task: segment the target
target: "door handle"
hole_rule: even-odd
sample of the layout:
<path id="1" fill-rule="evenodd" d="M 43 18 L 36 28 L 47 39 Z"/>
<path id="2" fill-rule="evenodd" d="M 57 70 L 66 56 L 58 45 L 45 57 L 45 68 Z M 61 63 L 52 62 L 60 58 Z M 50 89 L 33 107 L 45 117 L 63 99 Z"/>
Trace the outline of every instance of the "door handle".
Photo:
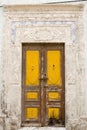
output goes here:
<path id="1" fill-rule="evenodd" d="M 47 88 L 48 86 L 49 85 L 45 85 L 44 88 Z"/>
<path id="2" fill-rule="evenodd" d="M 40 79 L 41 80 L 48 80 L 47 76 L 46 75 L 45 73 Z"/>

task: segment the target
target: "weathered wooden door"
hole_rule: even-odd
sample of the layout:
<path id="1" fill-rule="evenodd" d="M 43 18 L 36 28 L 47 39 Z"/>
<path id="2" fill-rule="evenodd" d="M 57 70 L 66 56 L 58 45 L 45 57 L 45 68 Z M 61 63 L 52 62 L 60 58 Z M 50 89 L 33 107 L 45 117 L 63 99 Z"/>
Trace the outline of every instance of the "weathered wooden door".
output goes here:
<path id="1" fill-rule="evenodd" d="M 22 86 L 23 84 L 22 91 L 22 121 L 24 124 L 31 125 L 39 125 L 44 126 L 48 125 L 53 126 L 59 126 L 64 125 L 65 119 L 65 110 L 64 106 L 65 102 L 65 96 L 64 85 L 65 87 L 64 78 L 64 44 L 51 43 L 47 44 L 48 43 L 42 44 L 44 43 L 37 44 L 31 43 L 33 44 L 23 44 L 23 68 L 22 66 L 23 74 Z"/>

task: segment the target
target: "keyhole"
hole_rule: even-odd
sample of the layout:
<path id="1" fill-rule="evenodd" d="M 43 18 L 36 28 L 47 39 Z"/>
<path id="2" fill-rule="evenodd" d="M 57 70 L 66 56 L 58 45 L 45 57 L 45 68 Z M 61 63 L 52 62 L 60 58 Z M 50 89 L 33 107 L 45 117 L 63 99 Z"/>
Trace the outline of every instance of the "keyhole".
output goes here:
<path id="1" fill-rule="evenodd" d="M 44 77 L 46 77 L 46 74 L 44 74 Z"/>
<path id="2" fill-rule="evenodd" d="M 55 65 L 53 63 L 53 71 L 55 69 Z"/>
<path id="3" fill-rule="evenodd" d="M 34 70 L 34 66 L 32 66 L 32 72 Z"/>
<path id="4" fill-rule="evenodd" d="M 54 63 L 53 66 L 54 67 L 55 67 Z"/>

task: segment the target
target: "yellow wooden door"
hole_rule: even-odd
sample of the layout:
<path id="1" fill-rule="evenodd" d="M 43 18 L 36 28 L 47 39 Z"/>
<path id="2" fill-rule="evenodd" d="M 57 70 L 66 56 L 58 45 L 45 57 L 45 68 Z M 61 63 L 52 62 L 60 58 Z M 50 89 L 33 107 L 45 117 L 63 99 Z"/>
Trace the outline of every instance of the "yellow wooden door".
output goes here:
<path id="1" fill-rule="evenodd" d="M 47 50 L 46 55 L 47 59 L 46 57 L 47 61 L 45 62 L 47 62 L 46 73 L 47 77 L 46 88 L 46 110 L 47 116 L 47 120 L 46 124 L 48 122 L 49 125 L 60 125 L 64 123 L 64 121 L 62 115 L 62 114 L 64 110 L 63 111 L 62 107 L 65 107 L 61 104 L 64 103 L 64 100 L 62 101 L 63 84 L 62 73 L 62 51 L 60 49 L 56 49 L 56 50 L 52 48 L 51 50 Z"/>
<path id="2" fill-rule="evenodd" d="M 42 126 L 49 125 L 64 125 L 64 45 L 62 44 L 32 44 L 34 45 L 28 44 L 30 45 L 24 45 L 23 48 L 23 91 L 22 90 L 23 95 L 22 111 L 23 112 L 22 117 L 23 122 L 28 122 L 28 124 L 38 124 Z"/>
<path id="3" fill-rule="evenodd" d="M 27 50 L 25 56 L 26 54 L 26 72 L 25 70 L 26 74 L 25 83 L 27 87 L 28 87 L 28 86 L 33 88 L 35 87 L 39 87 L 39 77 L 40 71 L 39 67 L 40 69 L 39 64 L 40 64 L 39 51 L 37 50 Z M 35 91 L 31 89 L 32 90 L 27 91 L 25 95 L 26 100 L 31 102 L 30 106 L 26 107 L 25 114 L 26 112 L 26 119 L 29 120 L 34 120 L 39 119 L 39 109 L 38 107 L 34 106 L 33 108 L 32 105 L 36 104 L 34 103 L 37 99 L 38 101 L 39 95 L 39 94 L 37 90 L 35 90 Z M 39 107 L 40 107 L 39 105 L 41 104 L 38 104 Z"/>

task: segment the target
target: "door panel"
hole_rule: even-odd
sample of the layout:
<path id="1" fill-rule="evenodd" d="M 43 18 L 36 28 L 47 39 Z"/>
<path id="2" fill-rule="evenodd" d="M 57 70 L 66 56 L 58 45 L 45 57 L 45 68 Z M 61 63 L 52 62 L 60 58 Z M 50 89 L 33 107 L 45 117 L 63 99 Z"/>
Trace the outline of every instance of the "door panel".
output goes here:
<path id="1" fill-rule="evenodd" d="M 27 92 L 26 95 L 26 99 L 29 100 L 38 100 L 38 92 Z"/>
<path id="2" fill-rule="evenodd" d="M 49 92 L 48 93 L 48 101 L 58 101 L 60 98 L 61 97 L 59 92 L 53 92 L 55 91 L 51 92 L 53 91 Z"/>
<path id="3" fill-rule="evenodd" d="M 26 118 L 29 119 L 38 119 L 38 108 L 37 108 L 30 107 L 26 108 Z"/>
<path id="4" fill-rule="evenodd" d="M 59 119 L 60 109 L 55 107 L 55 108 L 50 107 L 49 109 L 48 107 L 48 117 L 52 119 L 53 118 Z"/>
<path id="5" fill-rule="evenodd" d="M 39 63 L 40 65 L 39 61 L 40 63 L 39 55 L 39 51 L 28 51 L 30 50 L 26 51 L 26 85 L 39 85 Z"/>
<path id="6" fill-rule="evenodd" d="M 22 102 L 23 100 L 22 107 L 22 122 L 28 122 L 28 126 L 30 123 L 32 126 L 36 123 L 41 125 L 42 126 L 49 126 L 47 125 L 54 126 L 60 126 L 64 125 L 65 119 L 65 94 L 64 85 L 65 87 L 64 78 L 64 44 L 61 43 L 61 44 L 52 43 L 48 44 L 36 44 L 32 43 L 34 44 L 23 44 L 23 77 L 22 86 L 23 84 L 22 91 Z"/>
<path id="7" fill-rule="evenodd" d="M 60 55 L 60 51 L 58 50 L 50 50 L 52 51 L 47 51 L 47 78 L 48 76 L 47 84 L 50 85 L 57 85 L 61 86 L 61 70 L 60 61 L 61 61 L 60 57 L 61 59 Z"/>

